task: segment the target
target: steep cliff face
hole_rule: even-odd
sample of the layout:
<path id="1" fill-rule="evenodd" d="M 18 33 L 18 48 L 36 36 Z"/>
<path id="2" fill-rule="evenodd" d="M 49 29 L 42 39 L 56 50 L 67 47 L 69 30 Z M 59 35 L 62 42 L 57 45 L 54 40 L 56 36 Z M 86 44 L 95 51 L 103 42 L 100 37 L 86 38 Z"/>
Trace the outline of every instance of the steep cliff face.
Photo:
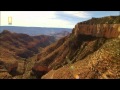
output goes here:
<path id="1" fill-rule="evenodd" d="M 84 23 L 78 23 L 72 31 L 73 32 L 69 35 L 61 39 L 55 43 L 47 47 L 38 55 L 36 60 L 37 60 L 33 68 L 32 67 L 33 72 L 35 72 L 37 77 L 41 78 L 41 76 L 45 74 L 45 73 L 40 75 L 40 74 L 38 75 L 37 73 L 42 73 L 43 71 L 41 71 L 40 67 L 47 67 L 46 71 L 45 69 L 46 74 L 48 72 L 52 70 L 58 70 L 63 67 L 70 64 L 74 64 L 76 62 L 83 60 L 87 57 L 95 52 L 105 44 L 107 40 L 114 38 L 118 38 L 120 34 L 120 24 L 106 24 L 102 23 L 98 24 L 94 23 L 88 23 L 87 21 Z M 87 67 L 87 66 L 88 65 L 84 66 Z M 47 77 L 51 78 L 49 76 Z M 59 74 L 61 77 L 60 73 Z M 51 74 L 47 74 L 49 75 Z"/>
<path id="2" fill-rule="evenodd" d="M 75 36 L 78 36 L 80 34 L 89 35 L 99 37 L 111 38 L 118 37 L 120 34 L 120 24 L 95 24 L 93 25 L 89 24 L 91 25 L 85 24 L 77 24 L 73 30 L 73 34 L 74 32 Z"/>

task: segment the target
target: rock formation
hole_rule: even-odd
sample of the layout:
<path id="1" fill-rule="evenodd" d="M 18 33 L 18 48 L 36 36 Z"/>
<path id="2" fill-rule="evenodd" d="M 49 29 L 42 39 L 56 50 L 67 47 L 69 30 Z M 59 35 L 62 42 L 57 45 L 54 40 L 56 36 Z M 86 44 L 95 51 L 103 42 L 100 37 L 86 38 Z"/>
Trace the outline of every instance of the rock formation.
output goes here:
<path id="1" fill-rule="evenodd" d="M 44 35 L 34 36 L 30 36 L 26 34 L 23 34 L 13 33 L 7 30 L 5 30 L 1 33 L 0 34 L 0 76 L 1 74 L 0 78 L 12 78 L 14 76 L 23 74 L 25 70 L 24 71 L 25 67 L 26 67 L 24 62 L 26 62 L 28 58 L 32 57 L 33 56 L 39 52 L 40 52 L 43 47 L 45 47 L 55 41 L 55 38 L 51 36 Z M 4 76 L 4 74 L 6 75 L 8 76 Z"/>
<path id="2" fill-rule="evenodd" d="M 34 65 L 33 69 L 32 67 L 33 72 L 38 73 L 42 73 L 40 68 L 47 67 L 46 71 L 45 69 L 46 75 L 45 73 L 40 75 L 36 74 L 35 75 L 40 78 L 40 77 L 45 78 L 63 78 L 69 78 L 69 79 L 77 77 L 83 78 L 119 78 L 119 75 L 117 76 L 113 75 L 113 77 L 111 75 L 109 71 L 112 68 L 111 64 L 114 57 L 115 58 L 117 54 L 118 56 L 118 58 L 114 59 L 118 62 L 114 64 L 113 63 L 113 68 L 116 64 L 117 66 L 119 62 L 119 46 L 120 45 L 119 42 L 120 41 L 118 37 L 119 37 L 120 33 L 119 28 L 120 30 L 120 24 L 115 22 L 118 22 L 118 16 L 115 17 L 96 18 L 76 24 L 74 29 L 73 27 L 73 29 L 71 34 L 61 39 L 49 46 L 44 49 L 43 50 L 40 54 L 38 54 L 36 62 Z M 101 76 L 108 70 L 108 72 L 106 72 L 107 74 L 111 76 Z M 71 71 L 69 66 L 73 66 L 75 69 Z M 107 45 L 109 46 L 109 44 L 110 44 L 109 50 L 107 51 L 107 49 L 103 48 L 108 46 Z M 69 73 L 72 72 L 77 73 L 73 75 L 72 75 Z M 109 51 L 113 46 L 114 50 L 113 51 Z M 87 70 L 90 69 L 97 70 L 93 72 L 91 70 Z M 116 53 L 112 56 L 109 56 L 113 53 L 112 52 Z M 119 68 L 116 72 L 117 73 L 119 74 Z M 90 61 L 94 63 L 89 65 Z M 100 75 L 96 74 L 97 72 L 101 73 Z M 107 68 L 105 71 L 104 70 L 105 66 Z M 105 52 L 108 51 L 106 52 L 109 52 L 109 54 Z M 100 61 L 100 65 L 99 67 L 99 63 Z M 48 72 L 47 74 L 47 70 L 49 70 Z M 112 19 L 113 21 L 113 22 L 111 21 Z M 118 52 L 115 51 L 118 50 Z M 103 65 L 104 65 L 103 68 L 102 65 Z M 109 68 L 110 65 L 110 69 L 108 69 Z M 100 68 L 101 67 L 101 69 L 97 69 Z M 112 72 L 115 70 L 111 71 Z M 43 77 L 41 76 L 44 75 Z"/>

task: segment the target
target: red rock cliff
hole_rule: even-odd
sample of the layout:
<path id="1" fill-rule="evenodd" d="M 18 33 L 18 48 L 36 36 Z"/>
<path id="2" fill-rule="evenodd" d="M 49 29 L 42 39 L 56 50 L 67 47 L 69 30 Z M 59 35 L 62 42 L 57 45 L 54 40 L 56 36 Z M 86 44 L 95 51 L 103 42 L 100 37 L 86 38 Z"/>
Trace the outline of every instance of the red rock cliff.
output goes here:
<path id="1" fill-rule="evenodd" d="M 88 35 L 90 35 L 98 37 L 104 37 L 109 38 L 118 37 L 120 34 L 120 24 L 95 24 L 91 25 L 85 24 L 77 24 L 73 30 L 74 35 L 77 36 L 81 34 Z"/>

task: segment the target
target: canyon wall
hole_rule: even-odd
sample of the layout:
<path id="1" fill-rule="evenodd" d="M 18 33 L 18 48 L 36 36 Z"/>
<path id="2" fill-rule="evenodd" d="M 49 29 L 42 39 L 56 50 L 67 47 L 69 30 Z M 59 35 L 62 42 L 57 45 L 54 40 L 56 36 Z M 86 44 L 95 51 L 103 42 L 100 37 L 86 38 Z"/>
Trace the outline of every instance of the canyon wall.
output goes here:
<path id="1" fill-rule="evenodd" d="M 74 35 L 77 36 L 80 34 L 89 35 L 95 36 L 98 37 L 103 37 L 108 38 L 119 37 L 120 33 L 120 24 L 91 24 L 93 25 L 85 24 L 76 24 L 74 29 L 73 30 Z"/>

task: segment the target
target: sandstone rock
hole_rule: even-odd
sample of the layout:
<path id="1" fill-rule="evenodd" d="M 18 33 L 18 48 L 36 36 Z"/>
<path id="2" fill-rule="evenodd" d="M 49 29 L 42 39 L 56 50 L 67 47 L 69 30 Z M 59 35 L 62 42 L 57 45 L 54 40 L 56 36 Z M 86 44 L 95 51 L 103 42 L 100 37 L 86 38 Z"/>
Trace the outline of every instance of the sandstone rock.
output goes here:
<path id="1" fill-rule="evenodd" d="M 12 76 L 7 72 L 0 72 L 0 79 L 12 79 Z"/>
<path id="2" fill-rule="evenodd" d="M 63 38 L 59 40 L 55 43 L 47 47 L 39 54 L 38 53 L 37 59 L 33 68 L 33 72 L 37 75 L 40 76 L 38 72 L 40 72 L 47 73 L 47 67 L 46 69 L 44 68 L 43 70 L 43 66 L 48 67 L 51 69 L 56 69 L 56 74 L 54 74 L 54 78 L 74 78 L 74 76 L 82 75 L 81 76 L 80 78 L 98 78 L 96 73 L 99 72 L 96 70 L 95 72 L 93 68 L 91 72 L 90 71 L 92 66 L 94 63 L 95 65 L 97 61 L 102 60 L 107 58 L 105 57 L 111 58 L 109 57 L 115 54 L 111 51 L 111 54 L 108 55 L 109 51 L 110 48 L 107 48 L 109 45 L 105 47 L 104 53 L 98 53 L 91 59 L 90 60 L 95 60 L 91 66 L 88 66 L 88 63 L 78 63 L 83 67 L 79 68 L 81 73 L 77 72 L 75 75 L 70 73 L 72 72 L 68 70 L 69 69 L 62 66 L 64 66 L 78 62 L 86 62 L 84 59 L 94 53 L 102 47 L 106 41 L 112 38 L 118 38 L 120 34 L 119 30 L 120 24 L 114 23 L 111 21 L 114 20 L 115 17 L 108 17 L 108 21 L 104 20 L 104 18 L 100 18 L 98 21 L 98 18 L 92 18 L 92 20 L 84 21 L 86 22 L 76 24 L 72 31 L 72 32 L 70 35 Z M 68 58 L 71 63 L 67 62 Z M 90 74 L 87 76 L 85 75 L 90 72 Z M 111 46 L 110 47 L 114 46 L 114 45 L 110 43 Z M 50 78 L 49 75 L 48 73 L 48 77 Z M 102 68 L 105 69 L 105 67 Z M 79 71 L 78 68 L 77 71 Z M 64 73 L 61 72 L 64 71 Z M 45 77 L 47 75 L 46 73 Z M 68 74 L 69 77 L 67 77 Z M 68 57 L 67 59 L 65 58 Z M 89 62 L 89 59 L 87 59 L 88 60 Z M 99 73 L 101 73 L 100 71 Z M 41 75 L 43 75 L 42 73 Z M 64 76 L 65 74 L 66 76 Z M 107 56 L 104 56 L 105 55 Z M 81 71 L 82 70 L 84 71 Z"/>
<path id="3" fill-rule="evenodd" d="M 102 37 L 109 38 L 118 37 L 119 34 L 120 36 L 120 30 L 119 32 L 120 24 L 102 24 L 90 25 L 86 24 L 82 25 L 83 24 L 77 24 L 74 30 L 74 35 L 77 36 L 81 34 L 84 35 L 89 35 L 98 37 Z"/>
<path id="4" fill-rule="evenodd" d="M 71 70 L 70 67 L 70 65 L 65 65 L 65 66 L 53 71 L 53 70 L 50 71 L 46 74 L 41 77 L 43 79 L 51 79 L 52 76 L 52 79 L 74 79 L 78 79 L 79 76 L 79 79 L 119 79 L 120 77 L 120 50 L 117 49 L 120 48 L 120 40 L 117 38 L 114 39 L 107 40 L 105 44 L 99 49 L 98 50 L 87 57 L 80 61 L 75 62 L 75 63 L 71 65 L 74 66 L 74 69 Z M 106 52 L 107 51 L 109 52 Z M 71 77 L 72 76 L 74 77 Z M 77 78 L 76 77 L 77 75 Z"/>
<path id="5" fill-rule="evenodd" d="M 6 59 L 1 59 L 0 63 L 1 67 L 1 69 L 3 69 L 7 71 L 8 73 L 12 74 L 14 71 L 15 73 L 18 66 L 18 62 L 16 60 Z"/>
<path id="6" fill-rule="evenodd" d="M 23 74 L 25 70 L 24 60 L 23 62 L 19 62 L 18 65 L 17 70 L 16 70 L 19 74 Z"/>
<path id="7" fill-rule="evenodd" d="M 5 66 L 6 68 L 10 74 L 15 74 L 16 72 L 16 70 L 18 66 L 18 62 L 17 61 L 13 61 L 11 62 L 5 62 Z"/>
<path id="8" fill-rule="evenodd" d="M 37 75 L 38 78 L 41 78 L 42 75 L 46 74 L 49 70 L 47 66 L 44 66 L 36 65 L 32 68 L 32 72 L 33 71 L 35 75 Z"/>

